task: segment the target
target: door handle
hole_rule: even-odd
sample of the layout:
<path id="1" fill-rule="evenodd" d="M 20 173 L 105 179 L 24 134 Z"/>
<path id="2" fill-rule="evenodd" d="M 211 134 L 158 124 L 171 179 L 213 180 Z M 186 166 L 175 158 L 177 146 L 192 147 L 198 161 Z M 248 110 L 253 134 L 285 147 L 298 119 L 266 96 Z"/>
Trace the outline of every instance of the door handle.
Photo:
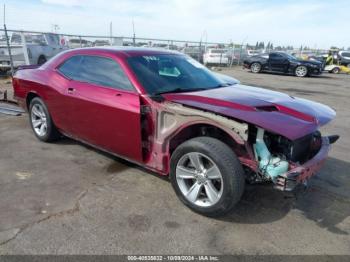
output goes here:
<path id="1" fill-rule="evenodd" d="M 69 87 L 68 90 L 68 94 L 71 94 L 75 92 L 75 88 Z"/>
<path id="2" fill-rule="evenodd" d="M 123 95 L 120 93 L 116 93 L 115 96 L 120 97 Z"/>

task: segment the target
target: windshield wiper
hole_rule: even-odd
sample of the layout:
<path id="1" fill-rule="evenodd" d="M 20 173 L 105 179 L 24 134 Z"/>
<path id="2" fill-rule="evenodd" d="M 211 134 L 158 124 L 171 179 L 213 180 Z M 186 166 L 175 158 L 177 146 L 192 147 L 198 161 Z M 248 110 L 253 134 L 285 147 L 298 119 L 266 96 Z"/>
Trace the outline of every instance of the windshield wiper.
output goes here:
<path id="1" fill-rule="evenodd" d="M 231 86 L 233 84 L 227 83 L 223 83 L 219 84 L 216 86 L 210 88 L 208 89 L 213 89 L 218 88 Z"/>

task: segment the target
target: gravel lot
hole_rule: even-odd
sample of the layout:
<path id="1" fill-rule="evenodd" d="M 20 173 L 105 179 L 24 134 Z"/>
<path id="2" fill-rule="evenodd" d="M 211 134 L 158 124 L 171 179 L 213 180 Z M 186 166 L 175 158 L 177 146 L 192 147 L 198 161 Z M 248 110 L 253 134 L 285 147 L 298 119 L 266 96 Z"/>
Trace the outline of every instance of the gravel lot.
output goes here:
<path id="1" fill-rule="evenodd" d="M 324 129 L 324 133 L 341 135 L 341 139 L 334 146 L 324 168 L 312 181 L 310 189 L 296 198 L 285 196 L 265 185 L 248 186 L 242 200 L 232 214 L 222 219 L 210 219 L 193 213 L 178 200 L 167 179 L 161 178 L 142 169 L 74 141 L 66 139 L 53 144 L 45 144 L 36 140 L 30 128 L 26 114 L 19 117 L 0 115 L 0 254 L 350 254 L 350 157 L 348 151 L 350 144 L 350 76 L 325 74 L 320 77 L 300 78 L 267 74 L 254 74 L 235 68 L 221 72 L 234 76 L 245 84 L 254 85 L 325 103 L 336 109 L 337 119 Z M 8 88 L 9 84 L 1 81 L 1 89 Z"/>

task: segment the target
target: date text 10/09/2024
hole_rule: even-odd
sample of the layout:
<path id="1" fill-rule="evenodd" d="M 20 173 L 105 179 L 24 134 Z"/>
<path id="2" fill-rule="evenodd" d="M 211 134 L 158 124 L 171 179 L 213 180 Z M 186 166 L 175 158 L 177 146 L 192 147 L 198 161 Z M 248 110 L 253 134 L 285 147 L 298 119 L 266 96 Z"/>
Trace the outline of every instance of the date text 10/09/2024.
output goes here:
<path id="1" fill-rule="evenodd" d="M 171 255 L 163 256 L 162 255 L 158 256 L 159 255 L 155 256 L 149 255 L 151 256 L 128 256 L 127 259 L 129 261 L 219 261 L 219 258 L 216 256 L 209 256 L 205 255 L 191 256 Z"/>

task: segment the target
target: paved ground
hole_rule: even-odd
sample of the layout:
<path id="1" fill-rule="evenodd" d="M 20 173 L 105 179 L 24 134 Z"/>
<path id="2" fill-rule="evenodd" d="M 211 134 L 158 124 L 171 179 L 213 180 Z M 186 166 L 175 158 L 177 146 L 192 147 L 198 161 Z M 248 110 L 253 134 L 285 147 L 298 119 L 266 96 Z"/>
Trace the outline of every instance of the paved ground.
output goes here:
<path id="1" fill-rule="evenodd" d="M 52 144 L 45 144 L 36 140 L 28 124 L 27 115 L 16 117 L 0 115 L 0 254 L 175 254 L 233 254 L 350 254 L 350 158 L 348 151 L 350 144 L 350 91 L 350 75 L 330 75 L 301 79 L 295 77 L 264 74 L 256 75 L 237 69 L 226 71 L 246 84 L 257 85 L 325 103 L 337 109 L 338 117 L 324 132 L 341 134 L 341 140 L 334 146 L 329 159 L 320 174 L 313 179 L 311 190 L 297 198 L 287 198 L 266 186 L 249 186 L 241 201 L 233 213 L 223 219 L 209 219 L 191 212 L 178 201 L 167 179 L 161 178 L 110 156 L 68 139 Z"/>

